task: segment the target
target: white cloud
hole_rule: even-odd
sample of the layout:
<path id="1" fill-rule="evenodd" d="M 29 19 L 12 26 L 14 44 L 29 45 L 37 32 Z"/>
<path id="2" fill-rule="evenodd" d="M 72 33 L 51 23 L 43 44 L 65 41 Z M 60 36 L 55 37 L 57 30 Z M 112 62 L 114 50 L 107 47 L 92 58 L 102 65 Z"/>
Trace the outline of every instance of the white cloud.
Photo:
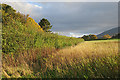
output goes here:
<path id="1" fill-rule="evenodd" d="M 34 6 L 28 3 L 18 2 L 4 2 L 7 4 L 11 6 L 16 10 L 25 14 L 31 13 L 33 7 Z"/>
<path id="2" fill-rule="evenodd" d="M 69 35 L 71 37 L 81 37 L 86 34 L 80 33 L 74 33 L 70 32 Z"/>
<path id="3" fill-rule="evenodd" d="M 3 3 L 7 4 L 11 6 L 16 10 L 24 14 L 29 14 L 31 18 L 32 17 L 35 16 L 33 17 L 37 17 L 43 14 L 39 13 L 38 12 L 44 7 L 37 5 L 26 2 L 5 2 Z"/>
<path id="4" fill-rule="evenodd" d="M 1 0 L 1 2 L 119 2 L 119 0 Z"/>
<path id="5" fill-rule="evenodd" d="M 43 7 L 42 6 L 34 5 L 34 6 L 39 8 L 42 9 Z"/>
<path id="6" fill-rule="evenodd" d="M 54 32 L 52 33 L 57 33 L 57 34 L 65 36 L 64 35 L 66 36 L 73 37 L 83 37 L 81 36 L 86 35 L 88 34 L 79 33 L 67 32 Z"/>

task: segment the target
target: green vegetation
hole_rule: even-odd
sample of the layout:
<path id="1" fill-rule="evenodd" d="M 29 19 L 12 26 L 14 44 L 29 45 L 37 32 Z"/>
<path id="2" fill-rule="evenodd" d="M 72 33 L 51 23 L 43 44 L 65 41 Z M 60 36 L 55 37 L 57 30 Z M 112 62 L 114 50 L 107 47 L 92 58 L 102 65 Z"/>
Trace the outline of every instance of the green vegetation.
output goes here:
<path id="1" fill-rule="evenodd" d="M 103 36 L 103 39 L 110 39 L 111 37 L 111 36 L 107 34 Z"/>
<path id="2" fill-rule="evenodd" d="M 78 45 L 74 47 L 66 48 L 56 52 L 54 49 L 51 49 L 45 48 L 41 50 L 41 55 L 39 49 L 34 50 L 34 49 L 24 52 L 24 54 L 16 55 L 7 55 L 6 57 L 4 53 L 3 57 L 4 55 L 3 61 L 4 65 L 3 66 L 4 70 L 4 74 L 6 70 L 6 76 L 11 77 L 33 78 L 87 78 L 118 78 L 118 75 L 120 75 L 118 72 L 119 67 L 118 67 L 120 64 L 118 63 L 119 59 L 118 52 L 118 41 L 106 42 L 96 42 L 86 41 L 88 42 L 81 43 Z M 22 62 L 22 66 L 21 64 Z"/>
<path id="3" fill-rule="evenodd" d="M 24 63 L 29 66 L 33 65 L 32 64 L 32 60 L 31 59 L 33 56 L 35 60 L 37 60 L 36 64 L 41 64 L 39 65 L 39 69 L 41 67 L 40 65 L 44 63 L 41 62 L 44 61 L 45 56 L 47 51 L 50 55 L 52 51 L 56 51 L 67 46 L 70 46 L 75 45 L 79 43 L 84 41 L 85 40 L 71 37 L 62 36 L 48 32 L 47 33 L 43 31 L 43 30 L 33 19 L 28 16 L 30 15 L 26 15 L 19 13 L 21 12 L 16 12 L 11 6 L 4 4 L 2 4 L 2 50 L 3 66 L 2 64 L 3 70 L 3 76 L 7 77 L 6 75 L 10 73 L 10 71 L 6 72 L 6 68 L 11 66 L 15 68 L 20 67 L 27 67 L 23 65 L 25 64 Z M 23 63 L 21 59 L 23 59 L 24 62 Z M 15 75 L 11 77 L 17 77 Z M 32 74 L 27 74 L 30 75 Z M 37 56 L 34 56 L 35 55 Z M 33 66 L 32 67 L 33 69 Z"/>
<path id="4" fill-rule="evenodd" d="M 85 35 L 82 37 L 85 41 L 96 40 L 97 38 L 97 36 L 93 34 L 89 34 L 91 35 Z"/>
<path id="5" fill-rule="evenodd" d="M 50 32 L 50 30 L 48 30 L 52 28 L 52 26 L 48 20 L 44 18 L 42 20 L 41 19 L 39 23 L 38 23 L 45 32 Z"/>
<path id="6" fill-rule="evenodd" d="M 6 53 L 15 52 L 15 53 L 20 51 L 22 50 L 26 50 L 31 48 L 35 48 L 38 47 L 36 48 L 48 47 L 59 48 L 57 49 L 62 48 L 67 46 L 71 46 L 78 43 L 84 41 L 81 39 L 71 38 L 63 36 L 61 36 L 54 34 L 46 33 L 37 31 L 37 29 L 35 27 L 31 26 L 29 26 L 29 28 L 17 21 L 15 21 L 15 26 L 14 24 L 5 26 L 3 24 L 3 30 L 2 34 L 3 38 L 2 43 L 3 47 L 2 48 L 4 53 Z"/>
<path id="7" fill-rule="evenodd" d="M 99 40 L 100 39 L 96 40 L 89 41 L 91 42 L 107 42 L 116 41 L 120 41 L 120 39 L 103 39 Z"/>
<path id="8" fill-rule="evenodd" d="M 5 4 L 1 4 L 3 5 L 2 10 L 3 14 L 2 15 L 2 65 L 3 78 L 55 78 L 87 78 L 117 78 L 120 74 L 118 73 L 118 69 L 119 63 L 117 64 L 119 60 L 118 51 L 118 45 L 119 41 L 113 40 L 115 41 L 106 41 L 108 42 L 103 41 L 99 42 L 95 41 L 96 42 L 89 41 L 83 42 L 85 41 L 81 38 L 75 38 L 71 37 L 61 36 L 60 35 L 48 32 L 49 28 L 47 31 L 43 29 L 41 25 L 40 26 L 31 18 L 27 15 L 25 15 L 15 11 L 11 6 Z M 96 40 L 95 36 L 94 37 Z"/>
<path id="9" fill-rule="evenodd" d="M 26 50 L 33 48 L 51 47 L 59 49 L 60 48 L 66 47 L 67 46 L 71 46 L 83 41 L 83 39 L 79 39 L 70 37 L 60 36 L 56 34 L 47 33 L 43 32 L 42 28 L 31 18 L 22 14 L 21 14 L 18 12 L 17 14 L 14 9 L 9 6 L 5 4 L 1 4 L 3 5 L 2 10 L 3 14 L 1 15 L 3 15 L 2 19 L 3 17 L 3 21 L 2 24 L 3 22 L 2 30 L 3 30 L 2 34 L 3 38 L 2 43 L 2 52 L 5 53 L 12 53 L 10 52 L 16 53 L 21 51 Z M 7 7 L 7 11 L 6 9 Z"/>
<path id="10" fill-rule="evenodd" d="M 120 39 L 120 33 L 119 33 L 117 34 L 116 34 L 113 36 L 111 37 L 114 39 Z"/>

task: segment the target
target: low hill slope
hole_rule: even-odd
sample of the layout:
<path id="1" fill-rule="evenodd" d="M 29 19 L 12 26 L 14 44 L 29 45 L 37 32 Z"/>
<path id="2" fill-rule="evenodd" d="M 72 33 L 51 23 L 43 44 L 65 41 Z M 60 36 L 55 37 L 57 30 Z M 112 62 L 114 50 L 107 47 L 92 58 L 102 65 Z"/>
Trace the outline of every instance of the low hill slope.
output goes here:
<path id="1" fill-rule="evenodd" d="M 105 35 L 108 34 L 111 36 L 112 36 L 118 33 L 119 30 L 120 32 L 120 27 L 115 27 L 117 28 L 113 28 L 109 30 L 103 32 L 97 35 L 98 37 L 99 38 L 100 38 Z"/>
<path id="2" fill-rule="evenodd" d="M 68 46 L 74 45 L 83 41 L 84 41 L 83 39 L 79 39 L 70 37 L 62 36 L 55 34 L 51 33 L 47 32 L 49 33 L 44 32 L 40 26 L 35 22 L 35 20 L 30 17 L 28 17 L 28 15 L 21 14 L 20 12 L 16 12 L 16 10 L 15 10 L 10 6 L 6 4 L 2 4 L 2 25 L 3 23 L 2 28 L 2 38 L 3 36 L 2 45 L 3 46 L 2 49 L 3 53 L 11 53 L 11 52 L 15 53 L 26 50 L 33 48 L 39 48 L 48 47 L 52 47 L 57 49 L 62 48 Z"/>

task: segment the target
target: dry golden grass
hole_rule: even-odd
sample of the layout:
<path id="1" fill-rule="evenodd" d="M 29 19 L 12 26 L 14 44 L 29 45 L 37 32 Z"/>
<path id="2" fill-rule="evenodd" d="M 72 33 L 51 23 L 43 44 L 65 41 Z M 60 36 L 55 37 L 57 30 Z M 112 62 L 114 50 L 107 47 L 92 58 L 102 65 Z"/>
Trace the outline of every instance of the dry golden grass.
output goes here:
<path id="1" fill-rule="evenodd" d="M 43 59 L 47 57 L 53 53 L 51 52 L 55 52 L 56 50 L 52 48 L 44 48 L 40 49 L 38 48 L 34 48 L 36 49 L 32 49 L 25 51 L 21 52 L 18 56 L 18 54 L 13 54 L 12 52 L 9 56 L 9 54 L 3 54 L 2 57 L 2 64 L 3 72 L 3 76 L 9 78 L 17 78 L 23 76 L 31 75 L 33 72 L 37 72 L 44 68 L 45 68 L 44 62 Z"/>
<path id="2" fill-rule="evenodd" d="M 2 60 L 3 66 L 2 64 L 3 70 L 3 75 L 6 77 L 17 77 L 15 78 L 22 77 L 28 77 L 47 78 L 63 78 L 67 77 L 76 78 L 76 77 L 81 78 L 89 78 L 87 77 L 96 78 L 113 77 L 111 78 L 117 77 L 118 73 L 118 66 L 117 62 L 118 56 L 117 58 L 118 52 L 118 41 L 88 41 L 81 43 L 76 46 L 69 47 L 61 50 L 57 51 L 51 48 L 43 48 L 41 51 L 38 47 L 38 49 L 32 49 L 20 54 L 19 56 L 15 55 L 14 54 L 14 58 L 10 55 L 3 55 L 3 62 Z"/>
<path id="3" fill-rule="evenodd" d="M 117 56 L 118 52 L 118 41 L 106 41 L 108 42 L 104 41 L 106 42 L 102 41 L 103 42 L 95 41 L 91 42 L 93 41 L 87 41 L 82 43 L 81 43 L 74 47 L 70 47 L 65 49 L 63 49 L 56 53 L 53 53 L 51 57 L 47 60 L 49 61 L 46 61 L 46 65 L 52 69 L 53 69 L 53 64 L 56 65 L 60 65 L 58 66 L 63 65 L 69 64 L 69 65 L 74 63 L 78 63 L 82 61 L 86 62 L 87 64 L 87 61 L 85 60 L 90 59 L 88 60 L 93 59 L 98 59 L 103 57 L 116 56 Z"/>

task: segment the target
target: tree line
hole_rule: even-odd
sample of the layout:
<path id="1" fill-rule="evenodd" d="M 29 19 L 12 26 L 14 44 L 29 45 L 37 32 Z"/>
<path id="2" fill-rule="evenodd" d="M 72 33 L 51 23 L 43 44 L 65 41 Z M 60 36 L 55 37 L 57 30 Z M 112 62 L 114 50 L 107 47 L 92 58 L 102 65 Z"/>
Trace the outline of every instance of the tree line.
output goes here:
<path id="1" fill-rule="evenodd" d="M 109 36 L 111 35 L 107 34 L 103 36 L 101 37 L 103 38 L 98 38 L 97 36 L 93 34 L 87 35 L 82 36 L 82 37 L 85 41 L 96 40 L 102 39 L 100 40 L 105 39 L 113 39 L 120 38 L 120 33 L 116 34 L 113 36 Z"/>

